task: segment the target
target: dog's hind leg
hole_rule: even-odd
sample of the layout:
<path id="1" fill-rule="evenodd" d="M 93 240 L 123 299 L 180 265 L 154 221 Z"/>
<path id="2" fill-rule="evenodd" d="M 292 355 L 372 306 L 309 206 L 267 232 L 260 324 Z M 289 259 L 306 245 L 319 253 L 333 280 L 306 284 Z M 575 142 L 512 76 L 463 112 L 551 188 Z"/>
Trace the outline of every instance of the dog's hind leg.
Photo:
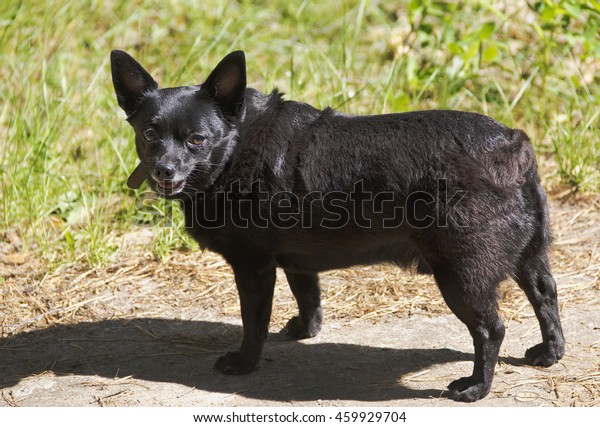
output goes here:
<path id="1" fill-rule="evenodd" d="M 505 327 L 497 312 L 496 287 L 497 281 L 475 276 L 472 272 L 467 271 L 457 272 L 445 266 L 434 268 L 434 275 L 444 298 L 448 306 L 453 312 L 467 327 L 473 339 L 475 358 L 473 372 L 471 376 L 459 379 L 449 384 L 450 397 L 455 400 L 473 402 L 486 396 L 490 391 L 500 348 L 505 332 Z"/>
<path id="2" fill-rule="evenodd" d="M 321 329 L 322 321 L 322 310 L 320 296 L 319 279 L 317 273 L 297 273 L 284 270 L 290 287 L 297 301 L 299 310 L 299 315 L 290 319 L 284 329 L 289 336 L 295 339 L 302 339 L 316 336 Z"/>
<path id="3" fill-rule="evenodd" d="M 549 216 L 545 192 L 541 186 L 536 174 L 524 187 L 524 194 L 535 214 L 536 220 L 536 228 L 530 240 L 525 248 L 517 265 L 516 271 L 513 277 L 518 284 L 524 291 L 533 307 L 540 325 L 542 337 L 542 342 L 526 350 L 525 358 L 533 365 L 540 366 L 550 366 L 563 357 L 565 343 L 559 315 L 556 284 L 551 274 L 548 256 L 548 251 L 550 244 Z"/>
<path id="4" fill-rule="evenodd" d="M 525 356 L 529 363 L 536 366 L 550 366 L 563 357 L 565 343 L 559 316 L 556 287 L 555 282 L 550 272 L 547 256 L 543 254 L 529 255 L 523 260 L 515 277 L 518 284 L 524 291 L 533 307 L 540 325 L 542 337 L 542 342 L 526 350 Z"/>

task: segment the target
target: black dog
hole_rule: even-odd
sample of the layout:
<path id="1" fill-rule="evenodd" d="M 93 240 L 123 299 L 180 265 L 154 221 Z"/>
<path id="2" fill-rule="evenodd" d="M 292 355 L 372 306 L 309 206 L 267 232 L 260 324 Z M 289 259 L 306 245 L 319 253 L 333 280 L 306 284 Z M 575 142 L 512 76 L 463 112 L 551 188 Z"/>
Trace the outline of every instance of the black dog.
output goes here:
<path id="1" fill-rule="evenodd" d="M 244 333 L 240 349 L 218 358 L 216 369 L 227 374 L 246 374 L 256 368 L 268 330 L 277 267 L 283 268 L 299 308 L 299 315 L 288 322 L 287 331 L 295 339 L 314 337 L 321 329 L 322 313 L 317 273 L 324 270 L 380 262 L 391 262 L 433 274 L 449 307 L 468 328 L 474 341 L 475 359 L 473 374 L 448 385 L 452 399 L 472 402 L 488 395 L 505 329 L 497 311 L 496 285 L 508 276 L 514 278 L 532 303 L 540 324 L 543 341 L 526 352 L 526 358 L 534 365 L 550 366 L 564 355 L 564 341 L 557 305 L 556 286 L 551 274 L 547 254 L 550 242 L 548 208 L 545 193 L 540 183 L 533 148 L 524 132 L 510 129 L 485 116 L 457 111 L 428 111 L 372 116 L 351 116 L 328 109 L 321 111 L 301 102 L 284 101 L 277 91 L 267 95 L 246 87 L 245 56 L 240 50 L 225 56 L 202 85 L 162 89 L 134 58 L 121 51 L 112 51 L 112 76 L 118 102 L 135 132 L 136 147 L 141 162 L 127 183 L 137 189 L 145 179 L 157 194 L 180 201 L 189 233 L 203 246 L 221 254 L 233 268 L 240 299 Z"/>

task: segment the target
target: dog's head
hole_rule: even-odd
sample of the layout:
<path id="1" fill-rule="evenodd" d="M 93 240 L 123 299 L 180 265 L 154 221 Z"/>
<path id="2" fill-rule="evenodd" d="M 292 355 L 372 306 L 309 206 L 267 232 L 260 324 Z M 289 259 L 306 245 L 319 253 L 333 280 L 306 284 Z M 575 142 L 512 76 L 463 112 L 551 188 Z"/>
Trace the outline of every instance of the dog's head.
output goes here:
<path id="1" fill-rule="evenodd" d="M 128 120 L 135 132 L 136 149 L 141 162 L 127 182 L 130 187 L 138 188 L 145 178 L 153 190 L 165 197 L 171 197 L 186 190 L 201 191 L 213 182 L 231 153 L 236 139 L 235 121 L 243 106 L 246 83 L 245 57 L 242 51 L 233 52 L 226 56 L 210 74 L 202 85 L 161 89 L 148 72 L 128 54 L 115 49 L 111 54 L 112 78 L 119 106 L 125 111 Z"/>

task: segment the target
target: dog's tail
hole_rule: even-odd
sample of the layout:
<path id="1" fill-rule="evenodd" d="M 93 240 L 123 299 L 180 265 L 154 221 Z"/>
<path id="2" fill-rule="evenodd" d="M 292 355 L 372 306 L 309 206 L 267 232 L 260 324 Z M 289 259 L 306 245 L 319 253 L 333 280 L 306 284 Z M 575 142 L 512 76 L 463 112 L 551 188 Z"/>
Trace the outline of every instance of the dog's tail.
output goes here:
<path id="1" fill-rule="evenodd" d="M 546 192 L 541 184 L 537 169 L 533 169 L 530 173 L 524 186 L 523 191 L 527 199 L 528 203 L 532 204 L 533 210 L 535 212 L 537 245 L 537 251 L 546 253 L 550 246 L 552 241 L 549 210 Z"/>

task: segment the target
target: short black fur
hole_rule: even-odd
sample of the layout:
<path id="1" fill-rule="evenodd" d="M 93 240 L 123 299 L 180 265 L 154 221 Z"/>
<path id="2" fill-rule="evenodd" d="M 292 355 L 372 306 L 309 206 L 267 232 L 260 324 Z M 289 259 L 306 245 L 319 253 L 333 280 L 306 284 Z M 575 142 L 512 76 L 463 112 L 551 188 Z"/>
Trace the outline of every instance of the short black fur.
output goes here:
<path id="1" fill-rule="evenodd" d="M 321 329 L 322 313 L 317 272 L 359 264 L 390 262 L 433 274 L 447 304 L 471 332 L 476 353 L 473 374 L 449 384 L 450 396 L 455 400 L 476 401 L 489 393 L 505 326 L 497 313 L 497 284 L 508 276 L 513 277 L 530 299 L 540 323 L 543 341 L 527 351 L 526 356 L 533 365 L 550 366 L 564 355 L 564 342 L 558 310 L 556 288 L 547 259 L 550 239 L 547 199 L 539 180 L 533 148 L 524 132 L 508 128 L 486 116 L 458 111 L 427 111 L 371 116 L 351 116 L 328 109 L 322 111 L 303 103 L 284 100 L 277 91 L 267 95 L 246 87 L 245 55 L 238 51 L 226 56 L 202 85 L 162 89 L 136 61 L 123 51 L 111 52 L 113 80 L 117 98 L 135 132 L 141 166 L 136 170 L 158 194 L 181 203 L 188 232 L 204 247 L 221 254 L 233 268 L 240 297 L 244 334 L 240 350 L 222 356 L 214 365 L 221 373 L 245 374 L 256 368 L 267 335 L 277 266 L 283 268 L 299 308 L 299 315 L 288 322 L 287 330 L 292 339 L 314 337 Z"/>

